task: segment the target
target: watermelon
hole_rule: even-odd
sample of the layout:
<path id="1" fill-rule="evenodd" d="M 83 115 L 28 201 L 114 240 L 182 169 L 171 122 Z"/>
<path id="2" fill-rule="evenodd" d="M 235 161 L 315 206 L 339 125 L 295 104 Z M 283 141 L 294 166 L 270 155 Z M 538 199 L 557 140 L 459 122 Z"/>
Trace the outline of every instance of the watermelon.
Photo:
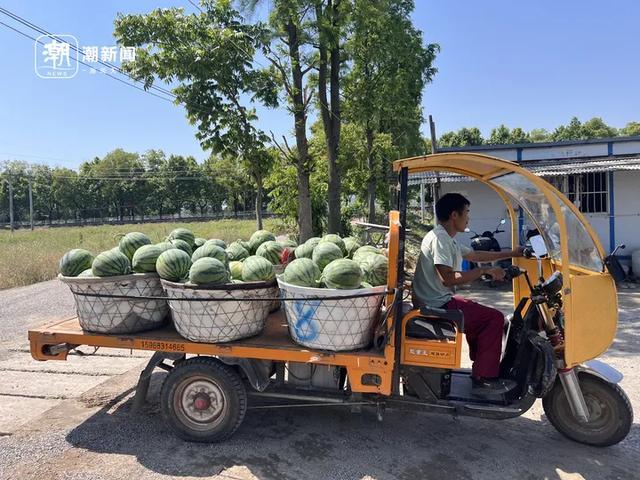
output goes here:
<path id="1" fill-rule="evenodd" d="M 294 240 L 287 238 L 278 242 L 282 247 L 290 247 L 294 249 L 298 246 L 297 242 L 294 241 Z"/>
<path id="2" fill-rule="evenodd" d="M 155 245 L 160 248 L 163 252 L 170 249 L 176 248 L 178 248 L 169 241 L 163 241 L 156 244 Z"/>
<path id="3" fill-rule="evenodd" d="M 230 261 L 238 261 L 246 259 L 249 255 L 249 252 L 244 248 L 240 242 L 237 241 L 230 244 L 226 250 L 226 252 Z"/>
<path id="4" fill-rule="evenodd" d="M 193 233 L 189 230 L 184 228 L 176 228 L 169 234 L 168 239 L 171 240 L 177 240 L 179 239 L 184 241 L 188 244 L 191 249 L 193 249 L 195 242 L 195 237 Z"/>
<path id="5" fill-rule="evenodd" d="M 131 262 L 133 256 L 137 249 L 144 245 L 149 245 L 152 243 L 149 237 L 143 233 L 139 232 L 131 232 L 122 237 L 118 246 L 120 251 L 127 256 L 127 257 Z"/>
<path id="6" fill-rule="evenodd" d="M 195 261 L 191 266 L 189 270 L 189 282 L 201 285 L 203 284 L 218 285 L 230 282 L 229 274 L 224 263 L 215 258 L 208 257 L 204 257 Z"/>
<path id="7" fill-rule="evenodd" d="M 297 247 L 294 252 L 296 258 L 306 258 L 311 259 L 312 257 L 314 246 L 310 244 L 306 243 L 304 243 Z"/>
<path id="8" fill-rule="evenodd" d="M 344 239 L 344 241 L 346 252 L 346 257 L 351 258 L 352 258 L 356 250 L 362 246 L 358 239 L 354 237 L 348 237 Z"/>
<path id="9" fill-rule="evenodd" d="M 359 263 L 363 258 L 371 254 L 380 254 L 380 250 L 373 246 L 365 245 L 365 246 L 358 248 L 355 252 L 352 257 L 353 260 Z"/>
<path id="10" fill-rule="evenodd" d="M 194 245 L 196 248 L 202 246 L 207 240 L 203 238 L 199 237 L 196 237 L 194 241 Z"/>
<path id="11" fill-rule="evenodd" d="M 106 277 L 123 275 L 127 275 L 131 273 L 131 263 L 126 255 L 119 251 L 115 251 L 112 249 L 98 255 L 94 260 L 91 267 L 94 276 L 99 277 Z"/>
<path id="12" fill-rule="evenodd" d="M 365 281 L 363 281 L 361 285 L 361 288 L 373 288 L 373 286 L 369 283 Z"/>
<path id="13" fill-rule="evenodd" d="M 334 243 L 330 242 L 321 242 L 313 249 L 312 259 L 319 267 L 321 271 L 332 261 L 334 260 L 343 258 L 342 252 L 338 246 Z"/>
<path id="14" fill-rule="evenodd" d="M 216 245 L 222 248 L 222 249 L 226 249 L 227 247 L 226 243 L 223 240 L 219 239 L 209 239 L 211 240 L 207 240 L 206 243 L 211 243 Z"/>
<path id="15" fill-rule="evenodd" d="M 201 258 L 206 257 L 215 258 L 225 265 L 228 264 L 228 258 L 227 254 L 224 249 L 217 245 L 213 243 L 206 242 L 203 246 L 199 247 L 193 254 L 191 258 L 192 262 L 194 262 Z"/>
<path id="16" fill-rule="evenodd" d="M 242 278 L 242 262 L 238 261 L 231 261 L 229 264 L 229 271 L 232 279 L 237 280 L 241 280 Z"/>
<path id="17" fill-rule="evenodd" d="M 264 243 L 268 241 L 275 241 L 276 239 L 274 235 L 270 232 L 266 230 L 259 230 L 254 232 L 249 241 L 249 248 L 250 246 L 249 253 L 255 254 L 259 246 Z"/>
<path id="18" fill-rule="evenodd" d="M 245 283 L 241 280 L 237 279 L 231 279 L 231 282 L 229 283 L 236 284 L 240 284 Z"/>
<path id="19" fill-rule="evenodd" d="M 172 281 L 181 281 L 187 278 L 192 264 L 191 259 L 189 254 L 182 250 L 173 248 L 161 253 L 156 262 L 156 270 L 161 278 Z"/>
<path id="20" fill-rule="evenodd" d="M 82 249 L 72 249 L 63 255 L 59 263 L 59 273 L 64 276 L 77 276 L 85 270 L 90 268 L 94 259 L 93 255 L 89 251 Z"/>
<path id="21" fill-rule="evenodd" d="M 94 277 L 92 270 L 89 268 L 80 273 L 77 277 Z"/>
<path id="22" fill-rule="evenodd" d="M 156 272 L 156 262 L 161 253 L 163 253 L 162 248 L 157 245 L 144 245 L 137 249 L 133 256 L 132 263 L 133 272 Z"/>
<path id="23" fill-rule="evenodd" d="M 242 265 L 242 280 L 246 282 L 253 281 L 269 281 L 275 279 L 275 270 L 273 264 L 265 258 L 255 255 L 247 258 Z"/>
<path id="24" fill-rule="evenodd" d="M 251 249 L 250 244 L 249 242 L 238 239 L 237 242 L 248 252 L 250 252 Z"/>
<path id="25" fill-rule="evenodd" d="M 351 259 L 338 259 L 329 263 L 322 272 L 321 281 L 327 288 L 336 289 L 355 289 L 360 288 L 363 280 L 362 272 L 359 265 Z"/>
<path id="26" fill-rule="evenodd" d="M 384 255 L 378 254 L 368 254 L 361 259 L 359 263 L 363 273 L 364 280 L 374 286 L 384 285 L 387 283 L 388 265 L 388 260 Z"/>
<path id="27" fill-rule="evenodd" d="M 285 269 L 283 277 L 284 281 L 291 284 L 304 287 L 318 287 L 321 273 L 319 267 L 311 259 L 305 258 L 301 258 L 292 261 Z"/>
<path id="28" fill-rule="evenodd" d="M 274 265 L 278 265 L 281 263 L 281 259 L 283 252 L 283 248 L 278 242 L 274 241 L 268 241 L 261 244 L 255 253 L 258 256 L 263 257 L 267 259 Z"/>
<path id="29" fill-rule="evenodd" d="M 305 243 L 306 245 L 310 245 L 313 249 L 314 248 L 320 243 L 322 239 L 319 237 L 310 237 Z"/>
<path id="30" fill-rule="evenodd" d="M 185 241 L 181 239 L 174 239 L 170 240 L 170 242 L 173 246 L 174 248 L 179 249 L 185 252 L 190 256 L 192 255 L 192 247 Z"/>
<path id="31" fill-rule="evenodd" d="M 330 242 L 335 244 L 339 247 L 344 257 L 346 254 L 346 249 L 345 244 L 342 238 L 341 238 L 336 234 L 328 234 L 324 236 L 323 236 L 321 240 L 321 242 Z"/>

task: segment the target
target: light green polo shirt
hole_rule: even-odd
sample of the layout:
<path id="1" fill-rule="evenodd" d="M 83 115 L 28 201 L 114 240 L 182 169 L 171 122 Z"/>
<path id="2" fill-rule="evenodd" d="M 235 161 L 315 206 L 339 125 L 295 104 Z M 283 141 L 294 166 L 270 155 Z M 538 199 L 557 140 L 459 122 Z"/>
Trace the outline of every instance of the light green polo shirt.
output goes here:
<path id="1" fill-rule="evenodd" d="M 454 293 L 454 290 L 445 286 L 440 279 L 434 265 L 443 265 L 451 267 L 455 271 L 462 271 L 462 258 L 473 250 L 465 245 L 459 245 L 439 223 L 435 228 L 424 237 L 421 246 L 421 252 L 418 260 L 412 285 L 414 306 L 441 307 L 449 301 Z"/>

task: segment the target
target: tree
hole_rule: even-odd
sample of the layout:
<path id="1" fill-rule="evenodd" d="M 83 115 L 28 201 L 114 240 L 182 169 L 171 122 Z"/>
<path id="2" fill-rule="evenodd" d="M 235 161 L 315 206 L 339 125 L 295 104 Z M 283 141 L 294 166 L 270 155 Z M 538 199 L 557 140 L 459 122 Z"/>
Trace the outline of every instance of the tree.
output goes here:
<path id="1" fill-rule="evenodd" d="M 437 70 L 432 65 L 440 46 L 435 44 L 423 45 L 421 33 L 413 27 L 410 16 L 413 9 L 413 3 L 402 0 L 355 0 L 348 40 L 344 49 L 352 62 L 351 67 L 344 80 L 344 118 L 361 126 L 366 144 L 365 182 L 367 186 L 367 197 L 363 199 L 368 207 L 368 221 L 375 222 L 375 205 L 379 183 L 386 181 L 392 171 L 390 162 L 384 160 L 375 149 L 376 138 L 387 133 L 403 156 L 425 152 L 419 129 L 423 119 L 420 105 L 424 85 L 431 81 Z"/>
<path id="2" fill-rule="evenodd" d="M 268 136 L 255 126 L 257 116 L 253 104 L 258 102 L 268 107 L 277 106 L 277 88 L 270 71 L 253 68 L 252 64 L 256 50 L 265 50 L 268 43 L 268 30 L 261 24 L 245 24 L 238 13 L 227 0 L 202 0 L 204 11 L 198 15 L 185 15 L 182 8 L 157 9 L 145 15 L 119 15 L 115 22 L 115 36 L 120 44 L 138 47 L 135 61 L 127 63 L 122 67 L 135 78 L 143 81 L 147 89 L 158 79 L 173 86 L 172 91 L 175 96 L 175 102 L 184 106 L 190 123 L 198 127 L 197 137 L 202 147 L 221 154 L 232 155 L 248 166 L 261 158 Z M 249 168 L 256 182 L 258 197 L 262 196 L 262 168 Z M 257 207 L 256 214 L 258 228 L 262 227 L 261 211 Z"/>
<path id="3" fill-rule="evenodd" d="M 509 138 L 509 143 L 513 144 L 517 144 L 530 143 L 531 141 L 529 137 L 529 134 L 525 132 L 522 128 L 518 127 L 512 129 Z"/>
<path id="4" fill-rule="evenodd" d="M 608 126 L 600 117 L 594 117 L 589 120 L 585 122 L 582 126 L 583 131 L 586 138 L 601 138 L 612 137 L 616 136 L 618 132 L 616 128 Z"/>
<path id="5" fill-rule="evenodd" d="M 535 143 L 546 142 L 551 141 L 551 135 L 546 129 L 542 128 L 536 128 L 538 129 L 533 129 L 528 133 L 530 141 Z"/>
<path id="6" fill-rule="evenodd" d="M 640 135 L 640 122 L 628 122 L 621 130 L 620 128 L 619 134 L 623 136 L 635 136 Z"/>
<path id="7" fill-rule="evenodd" d="M 227 205 L 231 204 L 236 218 L 245 193 L 250 187 L 250 178 L 247 173 L 242 167 L 232 156 L 226 155 L 211 155 L 205 162 L 203 166 L 203 171 L 206 177 L 216 182 L 219 186 L 221 195 L 223 202 L 226 201 Z"/>
<path id="8" fill-rule="evenodd" d="M 556 128 L 551 135 L 551 141 L 577 140 L 582 140 L 587 138 L 584 131 L 582 124 L 578 118 L 574 116 L 570 121 L 568 125 L 562 125 Z"/>
<path id="9" fill-rule="evenodd" d="M 506 144 L 510 143 L 511 132 L 510 129 L 503 124 L 500 125 L 500 126 L 491 130 L 490 137 L 487 141 L 488 144 L 495 145 L 502 144 Z"/>
<path id="10" fill-rule="evenodd" d="M 447 132 L 441 136 L 438 142 L 438 146 L 443 147 L 461 147 L 482 145 L 484 142 L 480 130 L 475 127 L 468 128 L 464 127 L 455 132 Z"/>

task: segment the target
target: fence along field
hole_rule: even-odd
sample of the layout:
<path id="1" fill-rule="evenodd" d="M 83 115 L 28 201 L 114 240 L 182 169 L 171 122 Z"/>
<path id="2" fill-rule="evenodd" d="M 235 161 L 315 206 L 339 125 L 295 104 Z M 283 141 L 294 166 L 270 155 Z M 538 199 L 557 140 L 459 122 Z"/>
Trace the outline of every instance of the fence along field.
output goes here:
<path id="1" fill-rule="evenodd" d="M 192 230 L 197 237 L 210 238 L 219 238 L 229 243 L 240 238 L 247 240 L 256 229 L 255 220 L 221 220 L 206 222 L 117 225 L 108 225 L 85 227 L 38 228 L 33 231 L 27 230 L 18 230 L 13 233 L 6 231 L 0 231 L 0 289 L 29 285 L 38 282 L 56 278 L 59 258 L 67 251 L 73 248 L 84 248 L 95 254 L 116 246 L 119 240 L 118 235 L 132 231 L 139 231 L 145 233 L 155 242 L 162 240 L 176 227 L 181 226 Z M 276 219 L 266 219 L 263 227 L 277 234 L 282 233 L 282 229 Z"/>

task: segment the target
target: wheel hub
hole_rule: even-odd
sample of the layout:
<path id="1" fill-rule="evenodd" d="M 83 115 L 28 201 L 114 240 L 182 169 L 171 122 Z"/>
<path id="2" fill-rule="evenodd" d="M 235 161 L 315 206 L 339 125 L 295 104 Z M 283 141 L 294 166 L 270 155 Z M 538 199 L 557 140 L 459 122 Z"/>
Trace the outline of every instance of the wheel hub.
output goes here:
<path id="1" fill-rule="evenodd" d="M 190 383 L 183 389 L 181 397 L 181 406 L 185 416 L 190 420 L 197 423 L 206 423 L 214 421 L 222 412 L 224 408 L 224 397 L 218 386 L 213 382 L 202 379 Z"/>

